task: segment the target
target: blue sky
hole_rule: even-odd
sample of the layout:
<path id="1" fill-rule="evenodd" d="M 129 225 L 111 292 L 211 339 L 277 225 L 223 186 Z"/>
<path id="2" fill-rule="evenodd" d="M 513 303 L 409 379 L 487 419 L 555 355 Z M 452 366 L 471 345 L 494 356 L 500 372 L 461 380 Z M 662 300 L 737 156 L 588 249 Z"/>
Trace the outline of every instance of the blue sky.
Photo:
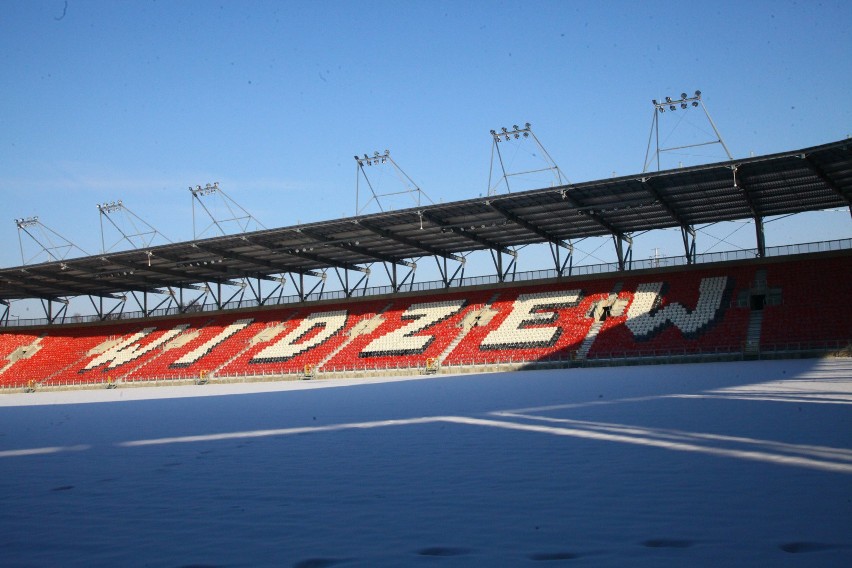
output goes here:
<path id="1" fill-rule="evenodd" d="M 528 122 L 569 181 L 577 182 L 641 172 L 652 118 L 651 99 L 699 90 L 734 158 L 789 150 L 840 140 L 852 132 L 852 40 L 852 11 L 845 2 L 748 2 L 678 3 L 664 2 L 207 2 L 7 0 L 0 5 L 0 82 L 3 94 L 0 110 L 0 267 L 21 264 L 15 218 L 33 215 L 92 254 L 101 250 L 97 203 L 121 199 L 129 209 L 174 241 L 192 239 L 192 201 L 186 187 L 215 181 L 268 228 L 331 218 L 354 213 L 356 169 L 352 155 L 388 150 L 405 171 L 435 202 L 475 197 L 487 191 L 492 142 L 488 130 Z M 849 237 L 849 211 L 816 214 L 767 224 L 768 245 Z M 753 229 L 735 224 L 699 234 L 699 251 L 753 246 Z M 633 254 L 646 259 L 659 246 L 668 254 L 680 253 L 679 233 L 637 238 Z M 700 154 L 675 157 L 686 164 L 725 158 L 716 144 Z M 672 133 L 707 127 L 696 111 Z M 611 245 L 601 243 L 587 261 L 612 260 Z"/>

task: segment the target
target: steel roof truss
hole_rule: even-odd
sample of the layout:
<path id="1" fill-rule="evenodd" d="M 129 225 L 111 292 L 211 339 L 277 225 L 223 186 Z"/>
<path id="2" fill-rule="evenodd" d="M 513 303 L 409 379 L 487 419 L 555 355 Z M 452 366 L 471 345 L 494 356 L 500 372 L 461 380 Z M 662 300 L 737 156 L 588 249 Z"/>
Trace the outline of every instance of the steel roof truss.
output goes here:
<path id="1" fill-rule="evenodd" d="M 64 281 L 77 283 L 83 286 L 80 290 L 85 290 L 84 295 L 91 296 L 95 296 L 112 299 L 121 299 L 121 297 L 108 292 L 95 292 L 91 291 L 91 287 L 97 285 L 102 286 L 104 282 L 93 279 L 85 278 L 64 274 L 60 277 Z M 29 273 L 38 275 L 44 278 L 49 278 L 52 280 L 57 277 L 41 269 L 32 267 L 26 268 Z"/>
<path id="2" fill-rule="evenodd" d="M 99 298 L 99 301 L 97 305 L 91 295 L 88 295 L 89 300 L 96 312 L 96 313 L 101 321 L 105 320 L 117 310 L 115 309 L 121 308 L 119 314 L 123 313 L 126 305 L 126 297 L 116 298 L 121 300 L 113 306 L 108 312 L 104 312 L 103 297 Z"/>
<path id="3" fill-rule="evenodd" d="M 246 241 L 271 251 L 299 258 L 310 260 L 318 264 L 355 271 L 366 272 L 368 269 L 351 263 L 324 258 L 318 255 L 304 251 L 299 251 L 284 245 L 270 245 L 251 240 L 244 237 Z M 313 271 L 307 271 L 311 275 L 318 275 Z M 293 269 L 288 271 L 296 272 L 299 270 Z"/>
<path id="4" fill-rule="evenodd" d="M 193 242 L 192 246 L 201 250 L 222 256 L 229 259 L 270 268 L 276 273 L 291 272 L 298 272 L 292 266 L 283 266 L 267 260 L 255 258 L 245 254 Z M 278 281 L 278 279 L 267 274 L 256 272 L 251 272 L 251 277 L 258 278 L 262 278 L 271 281 Z M 243 239 L 248 243 L 270 250 L 275 250 L 270 247 L 248 240 L 245 236 Z M 319 274 L 312 271 L 305 271 L 306 275 L 319 276 Z"/>
<path id="5" fill-rule="evenodd" d="M 100 293 L 92 293 L 89 288 L 70 285 L 66 285 L 58 286 L 51 281 L 45 281 L 44 278 L 50 278 L 43 274 L 27 268 L 25 272 L 40 279 L 34 282 L 32 278 L 27 277 L 8 272 L 3 273 L 0 279 L 7 279 L 19 282 L 16 286 L 17 288 L 28 292 L 34 294 L 32 297 L 44 300 L 53 299 L 69 295 L 68 292 L 79 293 L 79 295 L 89 295 L 100 296 Z M 53 296 L 43 292 L 38 292 L 38 286 L 56 292 Z M 34 283 L 36 287 L 29 286 Z M 107 297 L 113 297 L 110 293 Z"/>
<path id="6" fill-rule="evenodd" d="M 102 261 L 119 265 L 134 270 L 152 272 L 185 281 L 191 282 L 195 277 L 186 272 L 178 271 L 173 270 L 157 266 L 150 266 L 146 264 L 140 264 L 135 262 L 117 259 L 115 257 L 101 256 Z M 200 289 L 193 284 L 188 284 L 176 282 L 169 280 L 171 286 L 189 289 Z"/>
<path id="7" fill-rule="evenodd" d="M 365 291 L 369 280 L 370 272 L 369 268 L 365 271 L 357 282 L 350 289 L 349 278 L 349 270 L 344 269 L 342 278 L 338 268 L 335 267 L 334 270 L 342 287 L 346 297 L 351 297 L 358 289 L 363 284 Z"/>
<path id="8" fill-rule="evenodd" d="M 516 252 L 490 240 L 482 237 L 470 231 L 466 231 L 460 227 L 454 226 L 444 221 L 427 211 L 423 211 L 423 218 L 427 220 L 431 223 L 442 228 L 450 231 L 457 235 L 482 245 L 486 248 L 494 250 L 510 256 L 516 256 Z"/>
<path id="9" fill-rule="evenodd" d="M 341 248 L 347 249 L 382 262 L 397 264 L 410 268 L 414 267 L 412 263 L 399 258 L 371 251 L 369 249 L 347 242 L 337 240 L 303 229 L 298 229 L 299 233 L 308 237 L 320 243 Z"/>
<path id="10" fill-rule="evenodd" d="M 743 165 L 736 165 L 731 167 L 733 175 L 733 184 L 734 188 L 740 190 L 753 216 L 755 222 L 756 240 L 756 246 L 759 257 L 765 257 L 765 238 L 763 222 L 763 218 L 759 211 L 749 190 L 749 186 L 744 180 L 745 177 L 741 172 L 738 176 L 738 171 Z"/>
<path id="11" fill-rule="evenodd" d="M 814 173 L 825 185 L 844 199 L 852 209 L 852 197 L 849 192 L 840 187 L 834 180 L 829 177 L 823 169 L 819 166 L 811 155 L 803 156 L 807 164 Z"/>
<path id="12" fill-rule="evenodd" d="M 362 221 L 358 221 L 358 225 L 380 236 L 394 241 L 409 247 L 414 248 L 427 253 L 433 256 L 441 257 L 463 263 L 465 261 L 464 257 L 457 255 L 451 253 L 412 239 L 398 235 L 386 229 L 376 227 Z"/>
<path id="13" fill-rule="evenodd" d="M 563 248 L 570 249 L 571 245 L 545 230 L 533 224 L 514 213 L 505 209 L 497 203 L 493 201 L 486 201 L 485 203 L 508 220 L 537 235 L 547 241 Z"/>

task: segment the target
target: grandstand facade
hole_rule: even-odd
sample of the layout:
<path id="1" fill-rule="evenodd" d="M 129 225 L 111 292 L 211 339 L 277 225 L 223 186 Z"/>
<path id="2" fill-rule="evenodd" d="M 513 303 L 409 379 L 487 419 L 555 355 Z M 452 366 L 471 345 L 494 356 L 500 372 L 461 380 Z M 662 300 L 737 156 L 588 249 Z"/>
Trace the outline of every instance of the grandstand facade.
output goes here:
<path id="1" fill-rule="evenodd" d="M 852 309 L 846 299 L 852 275 L 852 250 L 833 252 L 518 283 L 510 283 L 319 302 L 153 318 L 20 328 L 0 333 L 0 385 L 5 388 L 42 388 L 93 384 L 110 385 L 182 380 L 192 381 L 253 379 L 483 369 L 495 366 L 578 365 L 610 360 L 709 357 L 739 357 L 769 353 L 791 355 L 839 351 L 852 339 Z"/>
<path id="2" fill-rule="evenodd" d="M 850 240 L 772 251 L 763 243 L 763 218 L 852 205 L 852 149 L 844 140 L 817 147 L 749 159 L 405 210 L 0 270 L 0 387 L 19 388 L 184 380 L 236 379 L 487 368 L 494 365 L 572 365 L 611 360 L 684 357 L 742 357 L 770 353 L 801 354 L 844 350 L 852 338 L 852 307 L 846 298 L 852 275 Z M 695 255 L 695 225 L 737 219 L 754 220 L 756 248 L 737 258 Z M 630 248 L 635 232 L 680 227 L 685 253 L 670 266 L 633 262 Z M 572 266 L 573 239 L 611 235 L 619 259 L 609 273 Z M 525 275 L 513 271 L 519 246 L 549 243 L 554 261 L 553 269 Z M 478 280 L 463 279 L 465 253 L 489 249 L 494 260 L 494 276 Z M 80 294 L 100 299 L 96 316 L 71 319 L 51 307 Z M 40 299 L 45 307 L 45 321 L 10 321 L 9 300 Z M 430 285 L 415 284 L 412 271 L 423 257 L 436 258 L 443 279 Z M 371 265 L 385 266 L 391 284 L 378 290 L 365 287 Z M 240 278 L 255 298 L 234 302 L 222 291 Z M 183 290 L 214 292 L 214 303 L 183 302 Z M 343 289 L 331 295 L 323 291 L 328 270 L 338 273 Z M 120 300 L 121 311 L 103 309 L 103 299 Z M 286 299 L 280 292 L 287 279 L 298 293 Z M 128 296 L 136 300 L 139 312 L 123 312 Z"/>

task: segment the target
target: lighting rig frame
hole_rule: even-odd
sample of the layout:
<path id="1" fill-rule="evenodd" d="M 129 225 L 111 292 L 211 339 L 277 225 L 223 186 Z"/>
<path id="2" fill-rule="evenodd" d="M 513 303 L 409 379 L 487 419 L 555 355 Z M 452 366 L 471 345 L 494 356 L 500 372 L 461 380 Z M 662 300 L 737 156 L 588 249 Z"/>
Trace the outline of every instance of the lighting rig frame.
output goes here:
<path id="1" fill-rule="evenodd" d="M 654 99 L 651 101 L 654 108 L 651 126 L 642 173 L 647 173 L 650 165 L 655 161 L 657 171 L 661 170 L 660 158 L 662 153 L 715 144 L 720 144 L 724 150 L 729 160 L 734 159 L 704 104 L 701 91 L 697 89 L 692 97 L 683 92 L 680 98 L 675 100 L 668 96 L 661 100 Z M 659 129 L 659 118 L 667 112 L 676 112 L 679 108 L 684 111 L 700 107 L 715 135 L 715 139 L 698 143 L 666 148 L 660 146 Z M 655 145 L 655 152 L 651 153 L 652 141 Z"/>
<path id="2" fill-rule="evenodd" d="M 554 173 L 554 186 L 565 185 L 569 182 L 533 131 L 530 123 L 526 122 L 522 128 L 515 123 L 510 131 L 507 127 L 502 127 L 500 131 L 493 129 L 489 131 L 492 138 L 492 144 L 487 196 L 497 195 L 500 183 L 505 183 L 507 192 L 511 194 L 511 188 L 509 182 L 510 177 L 550 171 Z M 507 171 L 500 146 L 515 139 L 521 141 L 525 139 L 531 139 L 537 146 L 546 165 L 544 168 L 515 172 Z M 495 154 L 503 175 L 492 186 L 492 179 L 494 178 Z"/>
<path id="3" fill-rule="evenodd" d="M 266 227 L 233 199 L 219 186 L 219 181 L 212 184 L 208 183 L 204 186 L 198 185 L 188 188 L 192 196 L 192 206 L 193 239 L 197 240 L 203 237 L 208 230 L 215 226 L 223 236 L 229 233 L 222 227 L 224 223 L 235 222 L 240 228 L 240 233 L 247 233 L 252 221 L 264 230 Z M 212 195 L 221 196 L 224 204 L 231 216 L 227 217 L 217 217 L 203 202 L 202 198 Z M 201 231 L 197 231 L 196 218 L 196 202 L 212 221 Z"/>
<path id="4" fill-rule="evenodd" d="M 173 242 L 151 225 L 138 216 L 124 204 L 122 199 L 115 201 L 100 203 L 96 205 L 99 213 L 101 236 L 101 255 L 110 252 L 122 242 L 126 241 L 133 249 L 144 249 L 152 246 L 154 239 L 158 236 L 162 237 L 165 241 L 171 244 Z M 122 236 L 107 248 L 104 219 Z M 132 228 L 133 232 L 128 232 L 112 217 L 117 214 L 122 214 L 125 220 Z M 138 222 L 142 227 L 137 226 Z"/>
<path id="5" fill-rule="evenodd" d="M 411 196 L 414 207 L 422 207 L 421 198 L 425 197 L 430 204 L 435 204 L 429 197 L 398 164 L 391 156 L 387 149 L 382 153 L 375 151 L 371 157 L 366 153 L 361 157 L 355 154 L 356 168 L 356 198 L 355 217 L 360 216 L 374 201 L 382 213 L 386 211 L 382 204 L 381 198 L 403 195 Z M 393 170 L 401 184 L 407 186 L 404 190 L 382 193 L 378 193 L 368 175 L 365 167 L 379 166 L 388 164 Z M 370 192 L 370 198 L 361 207 L 360 186 L 362 176 Z"/>

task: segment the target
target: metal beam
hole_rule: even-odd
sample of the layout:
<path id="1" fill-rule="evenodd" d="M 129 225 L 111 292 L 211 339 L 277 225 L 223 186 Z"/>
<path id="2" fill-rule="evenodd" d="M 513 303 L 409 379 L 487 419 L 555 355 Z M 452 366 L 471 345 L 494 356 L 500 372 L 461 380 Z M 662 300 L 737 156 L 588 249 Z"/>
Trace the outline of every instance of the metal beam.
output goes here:
<path id="1" fill-rule="evenodd" d="M 755 222 L 756 240 L 756 247 L 760 258 L 765 257 L 765 238 L 763 222 L 763 218 L 758 212 L 757 208 L 750 194 L 748 185 L 745 183 L 743 174 L 737 175 L 741 166 L 732 166 L 734 188 L 740 190 L 747 204 L 749 209 L 752 213 Z"/>
<path id="2" fill-rule="evenodd" d="M 565 188 L 561 190 L 562 198 L 569 202 L 573 207 L 577 208 L 578 213 L 585 215 L 592 219 L 608 231 L 612 236 L 614 242 L 618 260 L 619 270 L 624 271 L 632 264 L 632 237 L 614 227 L 595 210 L 586 208 L 575 199 L 567 193 L 569 189 Z M 626 241 L 628 245 L 626 252 L 623 246 Z"/>
<path id="3" fill-rule="evenodd" d="M 44 292 L 37 293 L 34 297 L 45 299 L 52 299 L 77 294 L 81 296 L 90 295 L 100 296 L 103 294 L 93 293 L 87 288 L 80 288 L 79 286 L 69 285 L 58 286 L 56 282 L 44 280 L 45 276 L 31 271 L 27 267 L 26 272 L 27 276 L 23 276 L 8 272 L 4 272 L 0 278 L 4 278 L 16 281 L 20 283 L 15 285 L 18 289 L 31 293 L 35 292 L 36 288 L 32 288 L 26 284 L 35 284 L 51 290 L 55 292 L 53 296 L 44 294 Z M 113 296 L 106 296 L 111 298 Z"/>
<path id="4" fill-rule="evenodd" d="M 693 226 L 686 222 L 673 205 L 669 203 L 658 189 L 654 187 L 649 178 L 641 178 L 639 181 L 644 189 L 654 197 L 657 201 L 681 228 L 685 254 L 688 264 L 694 264 L 696 252 L 695 242 L 696 232 Z"/>
<path id="5" fill-rule="evenodd" d="M 116 285 L 106 287 L 118 289 L 122 292 L 126 292 L 139 291 L 137 292 L 155 291 L 155 287 L 168 286 L 171 281 L 165 281 L 147 278 L 142 276 L 136 277 L 134 276 L 133 280 L 137 281 L 143 285 L 136 285 L 124 283 L 116 283 Z M 76 263 L 71 269 L 92 275 L 92 279 L 86 279 L 103 286 L 106 281 L 102 278 L 103 272 Z M 68 265 L 64 261 L 61 265 Z M 88 291 L 85 295 L 90 295 Z M 74 277 L 80 279 L 82 277 Z"/>
<path id="6" fill-rule="evenodd" d="M 586 216 L 596 222 L 608 232 L 613 235 L 619 236 L 623 238 L 624 233 L 613 226 L 592 208 L 590 208 L 582 204 L 569 194 L 569 188 L 564 188 L 560 190 L 562 198 L 568 202 L 572 207 L 576 209 L 579 214 Z"/>
<path id="7" fill-rule="evenodd" d="M 250 278 L 274 280 L 274 279 L 264 274 L 232 268 L 228 266 L 222 266 L 214 264 L 203 265 L 203 269 L 219 273 L 230 277 L 243 278 Z M 164 258 L 176 263 L 193 262 L 190 260 L 183 260 L 170 255 L 165 255 L 161 252 L 156 255 L 160 258 Z M 222 281 L 223 284 L 234 285 L 228 283 L 228 281 Z"/>
<path id="8" fill-rule="evenodd" d="M 690 225 L 675 208 L 651 182 L 650 178 L 642 178 L 638 180 L 642 186 L 665 210 L 676 223 L 682 227 L 688 227 Z"/>
<path id="9" fill-rule="evenodd" d="M 620 235 L 612 234 L 618 260 L 619 270 L 622 271 L 629 270 L 632 266 L 632 238 L 628 235 Z M 627 250 L 624 249 L 624 243 L 627 243 Z"/>
<path id="10" fill-rule="evenodd" d="M 118 259 L 105 255 L 99 256 L 103 262 L 115 264 L 129 268 L 135 271 L 142 271 L 151 272 L 168 276 L 184 281 L 184 283 L 169 280 L 167 285 L 181 288 L 199 290 L 200 288 L 193 282 L 199 282 L 204 279 L 198 278 L 186 272 L 178 271 L 156 266 L 151 266 L 130 261 Z"/>
<path id="11" fill-rule="evenodd" d="M 311 231 L 303 229 L 295 229 L 299 233 L 326 245 L 334 246 L 347 249 L 382 262 L 405 266 L 411 268 L 415 267 L 414 263 L 405 260 L 380 253 L 373 252 L 368 249 L 352 243 L 329 238 Z"/>
<path id="12" fill-rule="evenodd" d="M 463 263 L 465 262 L 464 257 L 445 251 L 424 243 L 394 233 L 388 230 L 377 227 L 359 220 L 355 222 L 360 226 L 380 236 L 394 241 L 409 247 L 415 248 L 428 254 Z"/>
<path id="13" fill-rule="evenodd" d="M 452 225 L 437 217 L 433 214 L 427 211 L 423 211 L 423 218 L 427 220 L 431 223 L 442 228 L 450 231 L 457 235 L 482 245 L 487 248 L 491 249 L 510 256 L 515 257 L 517 252 L 505 247 L 500 244 L 480 236 L 474 233 Z"/>
<path id="14" fill-rule="evenodd" d="M 828 187 L 844 199 L 845 199 L 848 204 L 852 205 L 852 194 L 842 188 L 832 179 L 824 171 L 815 161 L 811 155 L 804 156 L 804 158 L 809 167 L 820 180 Z"/>
<path id="15" fill-rule="evenodd" d="M 12 282 L 7 282 L 12 285 L 17 289 L 30 295 L 29 298 L 38 299 L 48 299 L 60 297 L 61 293 L 54 296 L 47 295 L 44 291 L 39 291 L 24 284 L 16 284 Z M 8 272 L 4 272 L 3 274 L 0 274 L 0 282 L 5 279 L 18 280 L 10 276 Z"/>
<path id="16" fill-rule="evenodd" d="M 345 262 L 325 258 L 306 251 L 298 251 L 293 248 L 282 245 L 270 245 L 246 238 L 242 237 L 247 242 L 274 252 L 300 258 L 304 258 L 322 265 L 356 271 L 363 272 L 367 272 L 369 269 Z M 299 273 L 318 277 L 319 273 L 309 270 L 302 270 L 291 268 L 285 271 Z"/>
<path id="17" fill-rule="evenodd" d="M 103 281 L 93 278 L 85 278 L 66 274 L 62 274 L 58 276 L 45 270 L 44 268 L 32 267 L 27 268 L 27 273 L 35 274 L 52 279 L 55 283 L 58 279 L 61 283 L 67 282 L 73 282 L 85 286 L 83 295 L 95 296 L 113 299 L 121 299 L 121 296 L 116 296 L 109 292 L 96 292 L 92 291 L 91 286 L 103 286 Z"/>
<path id="18" fill-rule="evenodd" d="M 199 243 L 192 243 L 193 247 L 210 253 L 219 255 L 232 260 L 235 260 L 269 268 L 271 273 L 280 273 L 289 272 L 302 273 L 307 275 L 319 277 L 322 274 L 312 271 L 299 271 L 291 266 L 278 264 L 271 261 L 256 258 L 246 254 Z M 259 277 L 271 281 L 278 281 L 278 279 L 267 274 L 253 272 L 251 277 L 257 278 Z M 247 237 L 241 237 L 245 242 L 270 250 L 275 249 L 248 239 Z"/>
<path id="19" fill-rule="evenodd" d="M 556 236 L 524 219 L 518 215 L 504 208 L 493 200 L 486 200 L 485 204 L 492 208 L 505 218 L 510 221 L 518 225 L 539 236 L 549 242 L 566 249 L 570 250 L 572 246 Z"/>

